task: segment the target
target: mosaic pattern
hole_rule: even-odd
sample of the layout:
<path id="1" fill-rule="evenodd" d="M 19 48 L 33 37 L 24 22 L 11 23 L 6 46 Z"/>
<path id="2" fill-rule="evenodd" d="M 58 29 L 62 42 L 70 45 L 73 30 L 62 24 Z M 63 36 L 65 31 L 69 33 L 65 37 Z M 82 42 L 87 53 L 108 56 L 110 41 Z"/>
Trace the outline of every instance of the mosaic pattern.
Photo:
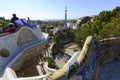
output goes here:
<path id="1" fill-rule="evenodd" d="M 98 65 L 102 63 L 100 62 L 103 62 L 111 58 L 113 58 L 119 56 L 120 56 L 120 39 L 111 39 L 107 41 L 103 41 L 95 42 L 93 44 L 92 49 L 90 53 L 90 57 L 88 60 L 85 56 L 85 61 L 82 61 L 85 63 L 80 63 L 84 66 L 82 68 L 81 66 L 79 72 L 77 67 L 76 66 L 78 65 L 72 64 L 74 65 L 70 66 L 68 73 L 68 77 L 70 80 L 74 80 L 72 78 L 74 77 L 81 80 L 93 80 L 94 77 L 96 73 L 95 70 L 96 70 Z M 87 63 L 84 62 L 87 61 Z M 96 78 L 95 80 L 97 80 Z"/>
<path id="2" fill-rule="evenodd" d="M 4 57 L 8 57 L 9 55 L 9 51 L 8 50 L 3 48 L 3 49 L 0 50 L 0 56 Z"/>
<path id="3" fill-rule="evenodd" d="M 35 34 L 29 29 L 25 28 L 21 30 L 18 37 L 17 43 L 18 47 L 20 47 L 24 45 L 38 40 L 39 39 L 35 36 L 37 35 L 33 35 Z"/>

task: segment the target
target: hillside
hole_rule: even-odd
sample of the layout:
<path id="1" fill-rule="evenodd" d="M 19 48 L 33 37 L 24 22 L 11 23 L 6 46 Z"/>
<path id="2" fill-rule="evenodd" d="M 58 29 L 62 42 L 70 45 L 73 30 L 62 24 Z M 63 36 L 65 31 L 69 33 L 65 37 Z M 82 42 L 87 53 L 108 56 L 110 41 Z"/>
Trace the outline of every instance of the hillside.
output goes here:
<path id="1" fill-rule="evenodd" d="M 83 43 L 85 41 L 86 37 L 91 35 L 97 38 L 98 39 L 108 38 L 113 37 L 119 37 L 120 35 L 120 6 L 118 7 L 117 7 L 114 9 L 110 11 L 103 11 L 98 14 L 100 15 L 95 16 L 93 20 L 94 21 L 90 21 L 80 26 L 78 26 L 78 27 L 75 31 L 75 41 L 80 44 L 81 43 Z"/>

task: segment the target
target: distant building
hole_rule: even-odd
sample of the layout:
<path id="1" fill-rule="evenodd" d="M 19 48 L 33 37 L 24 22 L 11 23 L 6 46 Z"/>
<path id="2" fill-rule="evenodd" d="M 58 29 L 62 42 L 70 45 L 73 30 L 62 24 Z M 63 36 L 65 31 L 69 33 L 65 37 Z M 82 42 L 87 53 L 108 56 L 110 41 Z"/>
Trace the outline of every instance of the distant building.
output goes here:
<path id="1" fill-rule="evenodd" d="M 75 29 L 74 23 L 72 23 L 68 22 L 67 24 L 67 28 L 74 29 Z"/>
<path id="2" fill-rule="evenodd" d="M 54 28 L 53 34 L 55 34 L 59 31 L 62 31 L 62 26 L 57 26 L 59 27 Z"/>
<path id="3" fill-rule="evenodd" d="M 85 18 L 84 16 L 79 25 L 81 25 L 91 20 L 92 18 L 93 17 L 86 16 Z"/>
<path id="4" fill-rule="evenodd" d="M 65 17 L 64 28 L 62 29 L 68 29 L 67 24 L 67 7 L 65 7 Z"/>
<path id="5" fill-rule="evenodd" d="M 86 17 L 83 17 L 77 20 L 75 24 L 76 29 L 77 27 L 82 25 L 83 24 L 84 24 L 89 21 L 93 21 L 93 17 L 88 16 L 84 16 Z"/>
<path id="6" fill-rule="evenodd" d="M 5 18 L 4 17 L 0 17 L 0 20 L 5 20 Z"/>

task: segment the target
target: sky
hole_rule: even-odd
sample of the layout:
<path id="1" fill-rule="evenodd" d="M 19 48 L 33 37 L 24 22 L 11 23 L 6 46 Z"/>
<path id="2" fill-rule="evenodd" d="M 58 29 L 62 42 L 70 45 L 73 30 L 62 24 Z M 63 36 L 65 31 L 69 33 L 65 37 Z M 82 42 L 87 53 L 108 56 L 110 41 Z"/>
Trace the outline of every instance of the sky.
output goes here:
<path id="1" fill-rule="evenodd" d="M 5 19 L 11 19 L 13 13 L 15 13 L 19 18 L 23 18 L 27 19 L 28 16 L 31 20 L 41 20 L 58 19 L 64 19 L 65 15 L 65 8 L 66 6 L 68 11 L 67 14 L 67 18 L 70 19 L 77 19 L 81 17 L 87 16 L 98 15 L 101 11 L 106 10 L 111 10 L 118 6 L 120 6 L 120 0 L 1 0 L 0 3 L 0 17 L 5 17 Z"/>

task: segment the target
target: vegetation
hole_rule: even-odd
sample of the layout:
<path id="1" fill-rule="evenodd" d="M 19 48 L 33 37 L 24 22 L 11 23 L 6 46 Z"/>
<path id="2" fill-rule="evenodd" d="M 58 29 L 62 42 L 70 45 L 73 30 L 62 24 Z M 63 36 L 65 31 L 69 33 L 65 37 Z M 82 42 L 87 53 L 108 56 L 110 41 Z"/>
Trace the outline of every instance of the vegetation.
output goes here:
<path id="1" fill-rule="evenodd" d="M 51 57 L 49 57 L 48 60 L 48 67 L 55 69 L 57 69 L 56 63 L 55 62 L 53 58 Z"/>
<path id="2" fill-rule="evenodd" d="M 79 68 L 79 65 L 76 61 L 74 64 L 69 67 L 68 76 L 69 77 L 77 72 Z"/>
<path id="3" fill-rule="evenodd" d="M 54 37 L 53 41 L 54 39 L 54 42 L 56 42 L 52 49 L 53 56 L 55 59 L 55 55 L 59 53 L 59 52 L 62 53 L 64 52 L 62 52 L 63 48 L 62 50 L 64 44 L 68 43 L 72 41 L 74 41 L 74 31 L 70 29 L 70 30 L 64 32 L 58 31 Z"/>
<path id="4" fill-rule="evenodd" d="M 8 22 L 4 20 L 0 20 L 0 25 L 1 23 L 0 27 L 4 27 L 7 26 Z"/>
<path id="5" fill-rule="evenodd" d="M 53 55 L 55 55 L 59 53 L 59 51 L 60 53 L 63 45 L 63 44 L 68 43 L 72 41 L 74 41 L 79 44 L 80 47 L 82 47 L 85 40 L 87 36 L 93 36 L 97 38 L 97 39 L 101 39 L 113 37 L 119 37 L 120 35 L 120 7 L 116 7 L 116 8 L 110 11 L 103 11 L 98 14 L 100 15 L 95 16 L 93 20 L 94 21 L 89 21 L 86 23 L 80 26 L 77 26 L 79 27 L 75 30 L 69 30 L 65 32 L 58 32 L 54 37 L 54 42 L 56 42 L 56 43 L 52 49 Z"/>
<path id="6" fill-rule="evenodd" d="M 58 32 L 54 37 L 54 39 L 53 39 L 55 43 L 52 49 L 52 55 L 55 59 L 55 56 L 59 53 L 62 48 L 62 40 L 61 39 L 63 38 L 63 34 L 60 32 Z"/>
<path id="7" fill-rule="evenodd" d="M 80 26 L 78 26 L 78 27 L 75 31 L 75 40 L 81 47 L 84 42 L 87 36 L 91 36 L 91 35 L 97 38 L 98 39 L 108 38 L 113 37 L 119 37 L 120 35 L 120 7 L 117 7 L 111 11 L 105 11 L 99 12 L 101 13 L 97 16 L 95 16 L 93 21 L 89 21 L 86 23 Z"/>

